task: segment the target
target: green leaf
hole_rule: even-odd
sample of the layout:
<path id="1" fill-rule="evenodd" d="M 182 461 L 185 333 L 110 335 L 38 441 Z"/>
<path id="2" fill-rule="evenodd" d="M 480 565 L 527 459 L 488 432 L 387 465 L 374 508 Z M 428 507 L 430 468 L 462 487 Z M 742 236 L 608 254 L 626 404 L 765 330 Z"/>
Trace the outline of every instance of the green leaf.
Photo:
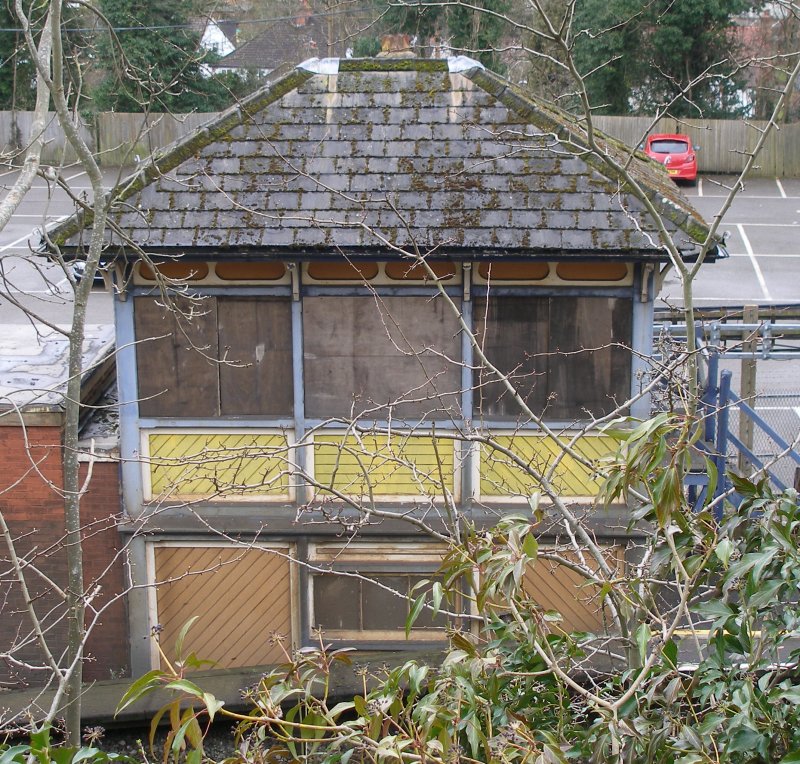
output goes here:
<path id="1" fill-rule="evenodd" d="M 779 764 L 800 764 L 800 749 L 787 753 L 779 762 Z"/>
<path id="2" fill-rule="evenodd" d="M 783 700 L 785 700 L 792 704 L 796 705 L 800 705 L 800 688 L 794 687 L 780 693 L 778 697 Z"/>
<path id="3" fill-rule="evenodd" d="M 539 546 L 537 540 L 530 532 L 525 538 L 523 545 L 523 550 L 526 555 L 533 560 L 537 559 Z"/>
<path id="4" fill-rule="evenodd" d="M 355 696 L 353 699 L 353 704 L 357 713 L 362 717 L 368 717 L 369 715 L 365 699 L 361 696 Z"/>
<path id="5" fill-rule="evenodd" d="M 93 747 L 80 747 L 75 753 L 71 760 L 72 764 L 78 764 L 79 762 L 94 758 L 96 756 L 101 755 L 105 756 L 101 750 Z"/>
<path id="6" fill-rule="evenodd" d="M 40 762 L 48 760 L 54 764 L 70 764 L 73 755 L 76 749 L 72 748 L 53 747 L 43 752 L 43 757 L 38 758 Z"/>
<path id="7" fill-rule="evenodd" d="M 0 754 L 0 764 L 22 764 L 26 759 L 31 749 L 30 745 L 17 745 L 9 748 Z"/>
<path id="8" fill-rule="evenodd" d="M 166 675 L 161 669 L 155 669 L 148 672 L 135 681 L 127 690 L 119 702 L 115 711 L 115 716 L 124 710 L 145 695 L 162 686 L 162 680 Z"/>
<path id="9" fill-rule="evenodd" d="M 213 721 L 216 714 L 224 705 L 224 701 L 217 700 L 215 696 L 204 691 L 202 698 L 207 710 L 209 718 L 209 721 Z"/>
<path id="10" fill-rule="evenodd" d="M 417 597 L 414 602 L 406 622 L 405 633 L 406 638 L 408 638 L 413 625 L 418 617 L 424 606 L 426 597 L 425 593 L 423 593 Z"/>
<path id="11" fill-rule="evenodd" d="M 179 679 L 177 680 L 171 681 L 164 686 L 164 689 L 171 690 L 178 690 L 186 693 L 194 697 L 203 698 L 203 691 L 195 684 L 185 679 Z"/>
<path id="12" fill-rule="evenodd" d="M 200 616 L 193 616 L 183 625 L 176 639 L 175 646 L 175 654 L 180 661 L 182 653 L 184 640 L 188 631 L 194 624 L 198 620 Z"/>
<path id="13" fill-rule="evenodd" d="M 678 645 L 673 639 L 664 644 L 662 654 L 665 662 L 670 668 L 675 669 L 677 668 Z"/>
<path id="14" fill-rule="evenodd" d="M 441 581 L 434 581 L 431 592 L 432 593 L 433 615 L 436 616 L 439 612 L 443 596 L 443 587 Z"/>
<path id="15" fill-rule="evenodd" d="M 724 566 L 727 567 L 731 554 L 734 548 L 733 542 L 730 539 L 724 538 L 715 546 L 714 552 L 717 557 Z"/>
<path id="16" fill-rule="evenodd" d="M 646 659 L 648 646 L 651 636 L 651 632 L 649 627 L 645 622 L 638 627 L 635 633 L 635 639 L 638 647 L 639 655 L 641 662 L 644 663 Z"/>

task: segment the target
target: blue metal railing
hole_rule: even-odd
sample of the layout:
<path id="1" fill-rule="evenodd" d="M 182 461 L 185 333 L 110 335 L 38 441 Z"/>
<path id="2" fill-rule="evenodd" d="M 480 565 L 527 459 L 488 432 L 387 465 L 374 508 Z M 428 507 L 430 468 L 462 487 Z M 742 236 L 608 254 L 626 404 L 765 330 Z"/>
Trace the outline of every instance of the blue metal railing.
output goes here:
<path id="1" fill-rule="evenodd" d="M 730 414 L 732 407 L 736 406 L 740 418 L 745 417 L 765 436 L 775 445 L 775 452 L 800 464 L 800 452 L 784 438 L 756 412 L 754 408 L 740 398 L 731 388 L 732 373 L 727 369 L 719 373 L 719 359 L 716 353 L 711 353 L 707 359 L 707 380 L 701 400 L 701 405 L 705 416 L 703 449 L 713 461 L 718 472 L 718 479 L 713 498 L 717 499 L 732 488 L 730 482 L 726 477 L 727 457 L 730 448 L 741 454 L 758 470 L 762 470 L 773 484 L 781 491 L 788 487 L 770 468 L 769 464 L 756 454 L 730 428 Z M 693 472 L 686 476 L 685 483 L 690 500 L 697 509 L 705 505 L 709 482 L 707 474 Z M 721 516 L 722 507 L 720 502 L 715 508 L 715 515 Z"/>

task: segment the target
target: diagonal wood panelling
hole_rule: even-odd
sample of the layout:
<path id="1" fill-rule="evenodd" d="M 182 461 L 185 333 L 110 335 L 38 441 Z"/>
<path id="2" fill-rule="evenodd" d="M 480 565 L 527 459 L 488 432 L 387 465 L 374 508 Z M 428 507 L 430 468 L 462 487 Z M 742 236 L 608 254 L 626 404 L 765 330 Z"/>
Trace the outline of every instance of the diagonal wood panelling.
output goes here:
<path id="1" fill-rule="evenodd" d="M 176 638 L 184 623 L 194 616 L 200 616 L 187 635 L 184 652 L 194 651 L 199 658 L 215 661 L 220 668 L 226 668 L 284 662 L 284 654 L 271 638 L 276 632 L 286 637 L 286 647 L 290 649 L 292 622 L 290 564 L 284 557 L 262 548 L 157 546 L 155 550 L 155 571 L 158 584 L 156 593 L 158 621 L 162 627 L 161 643 L 168 656 L 172 656 Z M 289 550 L 284 548 L 277 550 L 286 554 Z"/>
<path id="2" fill-rule="evenodd" d="M 580 574 L 554 561 L 539 558 L 534 566 L 527 569 L 523 579 L 524 590 L 538 606 L 545 610 L 553 610 L 560 613 L 564 620 L 559 624 L 559 628 L 568 631 L 578 631 L 601 632 L 607 628 L 603 611 L 603 605 L 598 595 L 598 588 L 590 583 Z M 622 547 L 614 546 L 607 549 L 604 553 L 605 558 L 614 565 L 619 572 L 624 566 Z"/>
<path id="3" fill-rule="evenodd" d="M 505 455 L 481 446 L 481 477 L 480 488 L 482 497 L 529 496 L 539 489 L 533 478 L 515 465 L 511 464 Z M 562 450 L 552 439 L 538 435 L 516 434 L 496 438 L 499 445 L 512 451 L 538 472 L 544 472 Z M 560 463 L 552 481 L 555 488 L 561 495 L 569 497 L 592 497 L 598 495 L 599 483 L 590 470 L 570 456 L 565 456 Z M 616 442 L 609 437 L 601 435 L 586 435 L 573 446 L 576 451 L 587 458 L 596 462 L 614 452 Z"/>
<path id="4" fill-rule="evenodd" d="M 405 436 L 363 436 L 359 438 L 333 433 L 323 433 L 317 436 L 314 446 L 314 468 L 316 481 L 351 495 L 366 496 L 370 493 L 383 496 L 394 495 L 425 496 L 440 497 L 443 493 L 442 482 L 446 490 L 452 491 L 454 484 L 454 441 L 421 435 Z"/>
<path id="5" fill-rule="evenodd" d="M 220 497 L 256 494 L 287 495 L 289 485 L 289 463 L 293 457 L 284 434 L 235 433 L 155 433 L 149 435 L 151 496 L 207 496 Z"/>

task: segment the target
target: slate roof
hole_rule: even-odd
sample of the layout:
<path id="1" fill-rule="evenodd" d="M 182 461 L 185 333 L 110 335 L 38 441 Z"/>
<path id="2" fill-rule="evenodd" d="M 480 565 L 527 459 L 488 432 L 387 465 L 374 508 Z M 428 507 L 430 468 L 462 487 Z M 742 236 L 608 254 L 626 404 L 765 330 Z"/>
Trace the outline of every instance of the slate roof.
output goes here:
<path id="1" fill-rule="evenodd" d="M 337 50 L 329 50 L 330 46 L 327 37 L 324 21 L 312 14 L 303 25 L 299 25 L 292 19 L 282 19 L 272 22 L 256 36 L 240 45 L 236 49 L 212 65 L 215 69 L 248 69 L 265 72 L 284 72 L 300 60 L 312 56 L 341 52 Z M 344 48 L 341 43 L 335 47 Z"/>
<path id="2" fill-rule="evenodd" d="M 652 222 L 639 201 L 621 187 L 616 174 L 589 152 L 581 124 L 552 105 L 531 98 L 471 60 L 314 60 L 306 63 L 162 153 L 112 192 L 118 201 L 111 218 L 141 246 L 153 252 L 239 257 L 332 255 L 343 250 L 356 255 L 384 257 L 395 247 L 417 246 L 423 251 L 457 257 L 507 256 L 553 258 L 605 256 L 629 259 L 665 259 Z M 707 233 L 706 225 L 658 165 L 638 156 L 631 161 L 630 170 L 664 217 L 670 234 L 688 254 Z M 57 244 L 80 247 L 83 221 L 80 213 L 51 232 Z M 603 150 L 622 163 L 628 158 L 623 148 L 610 139 L 601 143 Z M 108 234 L 115 245 L 121 243 L 118 233 Z"/>

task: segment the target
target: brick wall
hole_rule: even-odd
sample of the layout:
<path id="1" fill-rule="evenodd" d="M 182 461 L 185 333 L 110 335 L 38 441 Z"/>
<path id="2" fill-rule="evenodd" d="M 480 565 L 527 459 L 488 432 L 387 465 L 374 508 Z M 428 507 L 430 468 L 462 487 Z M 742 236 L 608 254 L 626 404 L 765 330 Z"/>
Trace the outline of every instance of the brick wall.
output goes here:
<path id="1" fill-rule="evenodd" d="M 66 585 L 66 569 L 63 545 L 63 501 L 58 490 L 62 483 L 61 434 L 59 427 L 20 427 L 0 426 L 0 451 L 3 466 L 0 472 L 0 505 L 16 545 L 16 554 L 39 570 L 28 569 L 28 586 L 54 654 L 59 655 L 65 646 L 66 623 L 63 617 L 63 601 L 57 589 Z M 90 489 L 82 504 L 82 517 L 85 527 L 85 581 L 100 584 L 100 592 L 93 604 L 96 608 L 104 605 L 122 591 L 122 564 L 119 556 L 120 540 L 115 527 L 115 517 L 120 509 L 118 467 L 112 463 L 97 463 L 94 469 Z M 8 549 L 4 539 L 0 544 L 0 687 L 15 687 L 44 681 L 48 674 L 33 667 L 44 665 L 44 657 L 37 643 L 31 636 L 31 624 L 25 610 L 20 588 L 11 569 Z M 124 605 L 120 600 L 102 612 L 98 625 L 87 646 L 91 659 L 86 665 L 86 679 L 105 679 L 115 672 L 128 670 L 128 654 Z"/>

